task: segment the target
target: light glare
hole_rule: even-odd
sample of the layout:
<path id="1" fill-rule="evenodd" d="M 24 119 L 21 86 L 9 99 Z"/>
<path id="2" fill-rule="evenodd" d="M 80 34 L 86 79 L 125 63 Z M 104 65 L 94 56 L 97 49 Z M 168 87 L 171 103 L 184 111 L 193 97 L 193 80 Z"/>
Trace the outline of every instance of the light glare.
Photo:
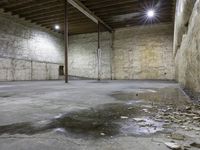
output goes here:
<path id="1" fill-rule="evenodd" d="M 57 30 L 61 29 L 60 28 L 60 26 L 59 25 L 55 25 L 54 29 L 55 28 Z"/>
<path id="2" fill-rule="evenodd" d="M 154 17 L 155 13 L 154 10 L 150 10 L 147 12 L 147 16 L 150 18 Z"/>

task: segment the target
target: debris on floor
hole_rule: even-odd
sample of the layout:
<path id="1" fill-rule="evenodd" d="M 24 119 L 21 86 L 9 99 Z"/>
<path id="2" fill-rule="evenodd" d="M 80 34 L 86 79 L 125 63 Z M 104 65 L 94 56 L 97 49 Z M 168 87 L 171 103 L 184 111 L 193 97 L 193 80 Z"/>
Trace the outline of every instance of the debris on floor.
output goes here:
<path id="1" fill-rule="evenodd" d="M 194 142 L 190 144 L 190 146 L 198 148 L 200 148 L 200 143 Z"/>
<path id="2" fill-rule="evenodd" d="M 155 117 L 157 118 L 155 119 L 161 119 L 168 123 L 170 126 L 170 124 L 172 125 L 176 124 L 175 125 L 187 131 L 192 130 L 199 132 L 200 130 L 200 104 L 191 104 L 191 106 L 187 106 L 179 108 L 175 108 L 172 106 L 168 106 L 167 108 L 163 109 L 159 109 L 158 113 Z"/>
<path id="3" fill-rule="evenodd" d="M 121 116 L 121 119 L 128 119 L 128 117 L 126 116 Z"/>
<path id="4" fill-rule="evenodd" d="M 181 150 L 181 145 L 178 144 L 173 142 L 165 142 L 165 145 L 169 148 L 173 150 Z"/>
<path id="5" fill-rule="evenodd" d="M 183 135 L 179 133 L 171 133 L 170 137 L 175 140 L 184 140 L 185 139 L 185 135 Z"/>

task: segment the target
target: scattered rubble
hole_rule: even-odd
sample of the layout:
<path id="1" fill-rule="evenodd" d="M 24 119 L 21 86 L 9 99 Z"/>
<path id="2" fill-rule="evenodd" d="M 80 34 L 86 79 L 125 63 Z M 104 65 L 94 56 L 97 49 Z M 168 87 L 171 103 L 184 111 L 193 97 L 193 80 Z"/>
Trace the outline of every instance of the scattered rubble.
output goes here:
<path id="1" fill-rule="evenodd" d="M 176 107 L 172 105 L 164 106 L 163 107 L 158 105 L 159 106 L 153 105 L 154 112 L 156 110 L 158 111 L 155 113 L 154 120 L 162 122 L 163 120 L 165 123 L 163 126 L 164 128 L 175 129 L 175 132 L 177 128 L 182 129 L 184 130 L 182 131 L 191 131 L 197 135 L 199 135 L 200 133 L 200 104 L 194 103 L 191 104 L 187 106 Z M 188 137 L 182 133 L 173 132 L 167 137 L 169 138 L 178 142 L 178 143 L 173 142 L 175 141 L 168 142 L 164 142 L 164 143 L 169 149 L 176 150 L 187 150 L 192 149 L 192 147 L 196 148 L 200 148 L 200 143 L 194 142 L 191 144 L 189 144 L 188 141 Z M 181 144 L 180 145 L 178 141 L 180 141 Z M 181 142 L 183 141 L 184 143 Z"/>
<path id="2" fill-rule="evenodd" d="M 200 148 L 200 143 L 194 142 L 190 144 L 190 146 L 198 148 Z"/>
<path id="3" fill-rule="evenodd" d="M 101 136 L 105 136 L 107 134 L 103 133 L 100 133 Z"/>
<path id="4" fill-rule="evenodd" d="M 171 133 L 170 137 L 175 140 L 185 140 L 185 135 L 183 135 L 179 133 Z"/>
<path id="5" fill-rule="evenodd" d="M 173 142 L 165 142 L 165 145 L 169 148 L 173 150 L 181 150 L 181 145 L 178 144 Z"/>
<path id="6" fill-rule="evenodd" d="M 124 119 L 128 119 L 128 117 L 126 116 L 122 116 L 119 118 Z"/>
<path id="7" fill-rule="evenodd" d="M 185 130 L 190 131 L 188 130 L 200 131 L 200 104 L 193 104 L 190 106 L 188 106 L 180 108 L 173 108 L 173 106 L 167 106 L 167 108 L 158 109 L 158 112 L 156 116 L 155 115 L 156 120 L 164 120 L 168 127 L 173 124 L 175 124 L 179 127 Z"/>
<path id="8" fill-rule="evenodd" d="M 136 121 L 139 122 L 144 122 L 146 121 L 142 118 L 132 118 Z"/>

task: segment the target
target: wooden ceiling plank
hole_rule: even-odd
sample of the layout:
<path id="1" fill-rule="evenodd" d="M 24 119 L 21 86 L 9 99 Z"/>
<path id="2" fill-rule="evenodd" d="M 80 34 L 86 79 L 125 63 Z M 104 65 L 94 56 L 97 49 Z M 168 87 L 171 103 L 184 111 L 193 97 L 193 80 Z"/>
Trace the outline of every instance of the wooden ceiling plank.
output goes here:
<path id="1" fill-rule="evenodd" d="M 58 2 L 58 0 L 46 0 L 48 1 L 40 0 L 35 0 L 35 1 L 27 3 L 21 4 L 11 7 L 9 6 L 5 8 L 7 12 L 8 11 L 17 11 L 31 9 L 37 7 L 46 5 L 52 3 L 52 4 L 56 2 Z"/>
<path id="2" fill-rule="evenodd" d="M 78 9 L 73 7 L 74 6 L 69 5 L 69 16 L 70 34 L 91 32 L 97 30 L 97 26 L 94 22 L 98 23 L 100 18 L 102 22 L 109 26 L 111 28 L 117 28 L 136 25 L 143 25 L 142 21 L 141 21 L 146 9 L 145 6 L 154 2 L 154 6 L 160 1 L 159 9 L 158 14 L 159 21 L 155 23 L 164 22 L 173 22 L 174 10 L 174 0 L 113 0 L 85 0 L 81 2 L 78 0 L 68 0 L 73 1 L 79 6 L 77 7 L 82 7 L 82 11 L 87 11 L 86 15 Z M 18 15 L 33 22 L 52 30 L 54 30 L 54 25 L 58 23 L 61 27 L 60 33 L 63 33 L 64 13 L 64 0 L 7 0 L 3 2 L 0 0 L 0 8 L 3 8 L 5 11 L 12 12 L 13 15 Z M 130 16 L 135 13 L 139 14 L 136 16 Z M 126 18 L 129 14 L 130 18 Z M 125 16 L 123 19 L 123 14 Z M 121 17 L 122 19 L 117 19 Z M 94 18 L 91 20 L 89 19 Z M 147 23 L 150 24 L 150 22 Z"/>
<path id="3" fill-rule="evenodd" d="M 68 2 L 84 14 L 96 23 L 100 23 L 99 22 L 102 24 L 111 32 L 114 30 L 102 20 L 97 16 L 92 13 L 89 9 L 78 0 L 68 0 Z"/>

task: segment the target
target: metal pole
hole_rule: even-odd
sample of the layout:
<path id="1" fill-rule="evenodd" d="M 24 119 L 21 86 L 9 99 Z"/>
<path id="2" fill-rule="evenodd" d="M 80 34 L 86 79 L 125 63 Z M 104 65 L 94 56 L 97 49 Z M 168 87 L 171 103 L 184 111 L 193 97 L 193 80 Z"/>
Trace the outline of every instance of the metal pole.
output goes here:
<path id="1" fill-rule="evenodd" d="M 98 49 L 100 49 L 100 23 L 98 21 Z"/>
<path id="2" fill-rule="evenodd" d="M 65 50 L 65 83 L 68 83 L 68 4 L 67 0 L 63 0 L 65 1 L 65 6 L 64 4 L 65 9 L 64 7 L 65 13 L 64 28 L 65 28 L 64 31 L 64 36 Z"/>
<path id="3" fill-rule="evenodd" d="M 100 22 L 98 22 L 98 47 L 97 52 L 98 66 L 98 79 L 100 82 L 100 62 L 101 56 L 100 43 Z"/>

